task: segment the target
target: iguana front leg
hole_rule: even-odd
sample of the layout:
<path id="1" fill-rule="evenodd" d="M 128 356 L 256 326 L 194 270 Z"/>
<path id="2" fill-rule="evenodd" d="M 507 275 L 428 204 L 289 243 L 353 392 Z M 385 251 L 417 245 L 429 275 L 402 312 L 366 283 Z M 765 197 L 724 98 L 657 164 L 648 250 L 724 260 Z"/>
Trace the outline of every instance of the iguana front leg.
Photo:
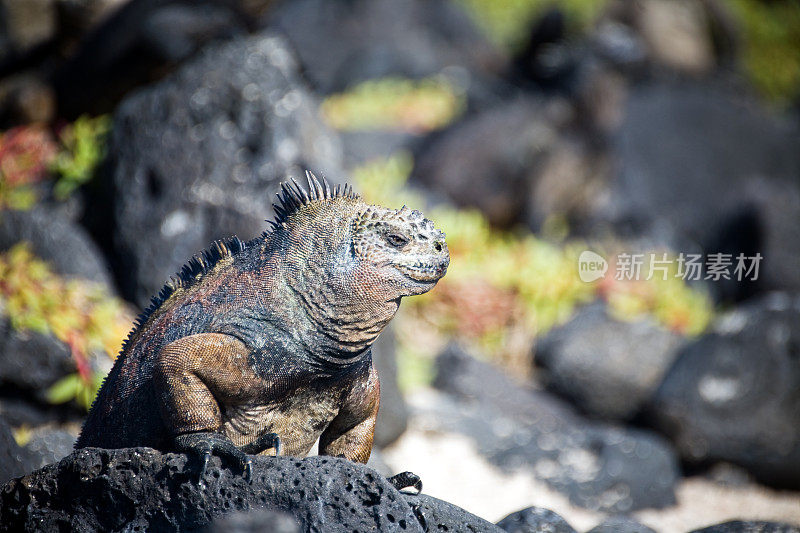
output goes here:
<path id="1" fill-rule="evenodd" d="M 355 382 L 345 398 L 336 417 L 332 420 L 320 437 L 319 448 L 320 455 L 327 455 L 344 457 L 352 461 L 366 463 L 371 453 L 373 443 L 375 423 L 380 401 L 380 387 L 377 373 L 373 364 L 366 378 Z"/>
<path id="2" fill-rule="evenodd" d="M 368 378 L 363 382 L 357 382 L 346 398 L 338 414 L 320 437 L 319 450 L 320 455 L 340 456 L 356 462 L 366 463 L 370 456 L 373 444 L 375 423 L 380 401 L 380 386 L 377 372 L 373 363 Z M 420 477 L 411 472 L 403 472 L 387 479 L 398 490 L 413 486 L 419 493 L 423 489 Z"/>
<path id="3" fill-rule="evenodd" d="M 221 404 L 233 404 L 243 402 L 258 396 L 262 388 L 248 367 L 249 349 L 240 340 L 224 334 L 204 333 L 182 338 L 165 346 L 158 356 L 154 370 L 154 384 L 164 422 L 175 437 L 173 443 L 177 450 L 195 453 L 201 457 L 201 477 L 212 453 L 235 461 L 241 465 L 246 476 L 250 477 L 252 458 L 220 432 L 223 421 Z M 277 449 L 277 436 L 270 434 L 257 439 L 262 446 L 268 441 L 274 443 Z"/>

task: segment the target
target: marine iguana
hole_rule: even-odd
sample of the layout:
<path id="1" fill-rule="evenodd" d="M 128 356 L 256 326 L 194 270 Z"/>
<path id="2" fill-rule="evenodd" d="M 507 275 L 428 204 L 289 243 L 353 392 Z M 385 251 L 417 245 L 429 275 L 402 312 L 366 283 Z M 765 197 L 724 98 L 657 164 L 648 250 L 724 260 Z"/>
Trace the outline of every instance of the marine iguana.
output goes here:
<path id="1" fill-rule="evenodd" d="M 239 463 L 249 478 L 252 460 L 249 454 L 268 453 L 304 456 L 319 438 L 319 453 L 366 463 L 370 455 L 379 400 L 379 382 L 369 348 L 396 312 L 402 297 L 426 293 L 446 272 L 450 260 L 444 234 L 419 212 L 406 207 L 396 210 L 365 204 L 349 185 L 332 188 L 309 173 L 307 192 L 294 181 L 282 184 L 271 227 L 259 237 L 245 243 L 234 237 L 214 243 L 211 248 L 193 257 L 156 297 L 137 320 L 84 423 L 76 448 L 91 447 L 116 448 L 143 446 L 198 454 L 202 461 L 201 476 L 212 453 Z M 403 486 L 415 485 L 416 477 L 400 474 L 389 479 Z"/>

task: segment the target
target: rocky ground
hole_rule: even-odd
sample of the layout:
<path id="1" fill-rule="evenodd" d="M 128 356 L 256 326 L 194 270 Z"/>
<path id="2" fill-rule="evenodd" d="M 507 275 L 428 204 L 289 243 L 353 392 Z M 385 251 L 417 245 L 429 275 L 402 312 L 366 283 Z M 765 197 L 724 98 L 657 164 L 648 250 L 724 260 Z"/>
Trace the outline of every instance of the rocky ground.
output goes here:
<path id="1" fill-rule="evenodd" d="M 422 474 L 426 493 L 459 506 L 490 521 L 498 521 L 513 512 L 531 505 L 554 511 L 578 531 L 587 531 L 608 517 L 605 513 L 571 504 L 567 496 L 555 490 L 539 477 L 533 468 L 519 468 L 509 472 L 489 462 L 480 452 L 478 443 L 462 434 L 444 432 L 431 421 L 430 406 L 443 402 L 437 391 L 420 389 L 408 396 L 412 411 L 409 430 L 393 445 L 382 451 L 382 457 L 393 471 L 403 467 Z M 709 476 L 694 476 L 681 479 L 675 486 L 675 504 L 665 508 L 636 511 L 630 515 L 643 524 L 659 532 L 674 533 L 690 531 L 711 525 L 744 518 L 781 523 L 796 524 L 800 518 L 800 493 L 788 491 L 777 491 L 744 479 L 731 483 L 721 475 L 716 478 Z"/>

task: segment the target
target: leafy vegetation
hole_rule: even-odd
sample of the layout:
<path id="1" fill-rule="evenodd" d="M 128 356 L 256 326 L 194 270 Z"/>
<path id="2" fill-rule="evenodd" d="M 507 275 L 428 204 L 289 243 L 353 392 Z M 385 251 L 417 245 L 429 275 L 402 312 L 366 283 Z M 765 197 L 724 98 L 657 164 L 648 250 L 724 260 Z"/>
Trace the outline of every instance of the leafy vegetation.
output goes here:
<path id="1" fill-rule="evenodd" d="M 482 28 L 489 38 L 498 45 L 509 50 L 515 50 L 525 45 L 532 24 L 544 11 L 556 5 L 565 13 L 568 26 L 573 31 L 579 31 L 588 28 L 606 7 L 608 0 L 564 0 L 557 3 L 552 0 L 502 0 L 496 1 L 474 0 L 458 0 L 472 16 L 478 26 Z"/>
<path id="2" fill-rule="evenodd" d="M 57 153 L 57 147 L 48 131 L 44 127 L 35 125 L 17 127 L 0 134 L 0 209 L 7 208 L 18 210 L 30 209 L 37 201 L 36 185 L 45 179 L 49 165 Z"/>
<path id="3" fill-rule="evenodd" d="M 83 116 L 79 118 L 73 123 L 64 127 L 59 134 L 61 149 L 52 164 L 52 170 L 59 176 L 54 188 L 54 194 L 57 199 L 65 199 L 76 189 L 88 181 L 93 176 L 95 169 L 105 155 L 105 140 L 111 125 L 111 119 L 107 114 L 94 118 Z"/>
<path id="4" fill-rule="evenodd" d="M 729 5 L 743 31 L 744 47 L 742 52 L 744 67 L 756 87 L 767 97 L 780 104 L 789 104 L 800 95 L 800 3 L 795 0 L 776 0 L 768 2 L 757 0 L 731 0 Z"/>
<path id="5" fill-rule="evenodd" d="M 69 346 L 77 371 L 54 384 L 48 392 L 48 398 L 55 403 L 63 403 L 74 399 L 87 410 L 99 387 L 101 377 L 92 370 L 91 357 L 104 353 L 113 359 L 117 354 L 122 340 L 129 330 L 132 318 L 121 301 L 109 295 L 103 286 L 89 281 L 63 278 L 53 272 L 47 264 L 34 256 L 28 243 L 20 243 L 0 255 L 0 309 L 15 330 L 23 332 L 31 331 L 54 336 Z"/>
<path id="6" fill-rule="evenodd" d="M 582 282 L 577 275 L 578 255 L 588 247 L 581 241 L 548 242 L 523 229 L 512 232 L 494 230 L 480 212 L 436 205 L 425 212 L 446 234 L 451 256 L 451 264 L 447 275 L 432 292 L 405 302 L 395 321 L 399 341 L 401 385 L 407 386 L 429 380 L 432 356 L 440 350 L 448 339 L 456 338 L 475 347 L 478 353 L 491 354 L 496 361 L 519 373 L 530 372 L 531 347 L 536 336 L 567 320 L 578 306 L 598 298 L 604 298 L 616 316 L 631 321 L 648 315 L 666 327 L 687 335 L 700 334 L 713 316 L 709 295 L 689 287 L 673 274 L 664 280 L 657 276 L 650 280 L 618 281 L 609 273 L 605 279 L 591 283 Z M 354 178 L 367 201 L 397 207 L 401 205 L 424 206 L 424 198 L 405 185 L 414 163 L 408 154 L 399 154 L 384 161 L 376 161 L 355 170 Z"/>
<path id="7" fill-rule="evenodd" d="M 0 134 L 0 209 L 26 210 L 32 208 L 38 200 L 37 185 L 54 179 L 53 194 L 59 200 L 66 199 L 75 189 L 89 180 L 104 155 L 105 139 L 110 127 L 110 118 L 105 115 L 96 118 L 82 117 L 62 128 L 56 140 L 48 129 L 40 125 L 21 126 Z"/>
<path id="8" fill-rule="evenodd" d="M 449 123 L 463 111 L 465 97 L 442 77 L 427 78 L 419 81 L 391 77 L 363 82 L 346 92 L 328 97 L 322 104 L 322 113 L 328 123 L 336 129 L 351 131 L 384 129 L 421 133 L 441 128 Z"/>

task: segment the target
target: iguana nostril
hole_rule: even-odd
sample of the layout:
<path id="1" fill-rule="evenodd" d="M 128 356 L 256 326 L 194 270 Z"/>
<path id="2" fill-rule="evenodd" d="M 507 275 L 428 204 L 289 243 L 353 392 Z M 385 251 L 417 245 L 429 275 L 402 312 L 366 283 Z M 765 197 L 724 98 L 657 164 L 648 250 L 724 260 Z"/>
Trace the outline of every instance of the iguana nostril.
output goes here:
<path id="1" fill-rule="evenodd" d="M 434 247 L 437 252 L 441 251 L 442 249 L 442 244 L 438 241 L 437 240 L 434 244 Z"/>

